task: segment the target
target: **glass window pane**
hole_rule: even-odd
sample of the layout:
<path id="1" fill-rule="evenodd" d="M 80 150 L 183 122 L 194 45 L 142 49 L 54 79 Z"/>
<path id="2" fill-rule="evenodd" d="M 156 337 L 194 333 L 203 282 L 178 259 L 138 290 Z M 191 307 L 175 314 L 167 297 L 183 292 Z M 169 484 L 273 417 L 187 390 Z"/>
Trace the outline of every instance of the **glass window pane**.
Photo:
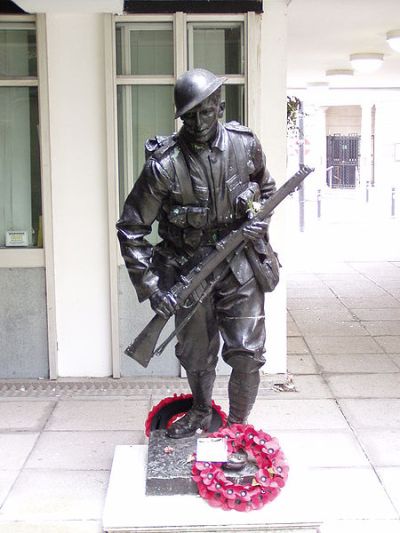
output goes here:
<path id="1" fill-rule="evenodd" d="M 38 91 L 36 87 L 0 87 L 0 246 L 6 246 L 6 231 L 26 232 L 28 246 L 42 246 L 40 161 L 39 154 L 38 129 Z"/>
<path id="2" fill-rule="evenodd" d="M 117 92 L 118 118 L 118 153 L 119 175 L 120 204 L 121 208 L 126 197 L 130 191 L 143 166 L 145 160 L 144 149 L 144 144 L 147 139 L 156 135 L 170 135 L 174 130 L 173 86 L 145 85 L 147 86 L 118 86 Z"/>
<path id="3" fill-rule="evenodd" d="M 173 28 L 172 23 L 122 23 L 117 25 L 116 34 L 117 66 L 117 75 L 174 75 L 173 42 Z"/>
<path id="4" fill-rule="evenodd" d="M 28 76 L 37 76 L 36 32 L 33 25 L 19 23 L 18 25 L 6 24 L 0 24 L 0 78 Z"/>
<path id="5" fill-rule="evenodd" d="M 244 73 L 243 50 L 243 23 L 236 23 L 212 24 L 188 24 L 189 63 L 191 68 L 205 68 L 218 75 L 229 74 L 235 74 L 240 75 Z"/>
<path id="6" fill-rule="evenodd" d="M 230 85 L 224 84 L 222 87 L 222 98 L 226 103 L 224 118 L 225 122 L 236 121 L 242 124 L 245 124 L 246 117 L 245 116 L 245 93 L 243 85 Z"/>

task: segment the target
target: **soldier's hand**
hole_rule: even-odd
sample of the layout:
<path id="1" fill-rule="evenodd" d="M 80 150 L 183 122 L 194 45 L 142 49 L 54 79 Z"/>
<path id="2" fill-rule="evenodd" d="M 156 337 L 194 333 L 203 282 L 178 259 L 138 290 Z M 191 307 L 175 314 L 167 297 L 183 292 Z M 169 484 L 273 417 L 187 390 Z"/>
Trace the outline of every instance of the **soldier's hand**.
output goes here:
<path id="1" fill-rule="evenodd" d="M 268 222 L 262 221 L 257 221 L 247 226 L 243 231 L 243 235 L 248 239 L 254 241 L 266 237 L 268 234 Z"/>
<path id="2" fill-rule="evenodd" d="M 150 296 L 150 304 L 153 310 L 158 314 L 167 320 L 173 314 L 177 304 L 175 297 L 169 292 L 165 291 L 158 290 Z"/>

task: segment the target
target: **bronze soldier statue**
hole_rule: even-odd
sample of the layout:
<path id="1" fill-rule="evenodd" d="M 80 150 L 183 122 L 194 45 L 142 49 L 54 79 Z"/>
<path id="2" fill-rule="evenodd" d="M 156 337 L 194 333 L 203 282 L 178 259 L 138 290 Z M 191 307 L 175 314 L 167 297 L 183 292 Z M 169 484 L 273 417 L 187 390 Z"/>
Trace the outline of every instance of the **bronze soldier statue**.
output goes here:
<path id="1" fill-rule="evenodd" d="M 147 159 L 142 172 L 126 200 L 122 214 L 117 226 L 122 255 L 140 302 L 148 298 L 154 311 L 166 319 L 176 311 L 176 326 L 180 324 L 190 311 L 190 305 L 176 309 L 176 300 L 168 290 L 191 263 L 191 259 L 207 255 L 219 240 L 244 223 L 251 202 L 269 198 L 275 192 L 275 184 L 265 165 L 265 158 L 258 140 L 250 129 L 235 122 L 223 124 L 219 122 L 223 115 L 225 103 L 221 99 L 221 87 L 225 80 L 204 69 L 193 69 L 183 74 L 176 82 L 175 91 L 176 118 L 180 117 L 184 124 L 178 133 L 167 137 L 157 137 L 146 142 Z M 247 247 L 224 262 L 214 274 L 219 280 L 188 322 L 177 335 L 176 355 L 186 371 L 193 398 L 193 405 L 190 411 L 167 430 L 168 437 L 180 438 L 192 435 L 199 429 L 208 430 L 211 419 L 211 400 L 221 336 L 223 340 L 222 357 L 232 368 L 229 384 L 229 423 L 245 423 L 257 396 L 260 379 L 260 369 L 265 362 L 264 292 L 254 273 L 249 253 L 263 254 L 268 240 L 268 221 L 252 223 L 246 230 Z M 146 240 L 156 219 L 161 242 L 154 247 Z"/>

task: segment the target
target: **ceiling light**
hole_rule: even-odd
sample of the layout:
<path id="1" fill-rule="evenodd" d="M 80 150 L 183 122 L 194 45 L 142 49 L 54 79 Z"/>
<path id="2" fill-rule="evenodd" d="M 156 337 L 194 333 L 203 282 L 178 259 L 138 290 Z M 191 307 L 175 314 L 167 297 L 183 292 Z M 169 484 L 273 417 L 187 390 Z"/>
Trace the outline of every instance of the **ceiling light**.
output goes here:
<path id="1" fill-rule="evenodd" d="M 348 78 L 352 76 L 353 76 L 354 72 L 352 69 L 332 69 L 326 71 L 326 75 L 327 77 L 336 78 Z"/>
<path id="2" fill-rule="evenodd" d="M 386 39 L 388 43 L 392 49 L 398 52 L 400 52 L 400 30 L 395 30 L 388 32 L 386 35 Z"/>
<path id="3" fill-rule="evenodd" d="M 350 61 L 352 66 L 357 72 L 362 73 L 371 73 L 375 71 L 382 65 L 383 61 L 383 54 L 379 53 L 356 53 L 350 55 Z"/>

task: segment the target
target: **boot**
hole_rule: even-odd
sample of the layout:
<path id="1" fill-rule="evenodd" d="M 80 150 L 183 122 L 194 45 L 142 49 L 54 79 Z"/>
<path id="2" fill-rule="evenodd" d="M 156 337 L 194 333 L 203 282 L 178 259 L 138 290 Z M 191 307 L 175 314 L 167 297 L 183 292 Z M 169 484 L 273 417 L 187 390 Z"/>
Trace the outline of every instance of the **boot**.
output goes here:
<path id="1" fill-rule="evenodd" d="M 177 439 L 192 436 L 199 429 L 207 432 L 211 424 L 212 414 L 212 392 L 215 379 L 215 369 L 200 373 L 187 373 L 188 380 L 193 396 L 193 404 L 191 409 L 187 412 L 185 416 L 175 422 L 168 428 L 166 433 L 168 437 Z"/>
<path id="2" fill-rule="evenodd" d="M 258 371 L 251 373 L 244 373 L 233 369 L 230 378 L 228 387 L 229 401 L 229 414 L 227 423 L 228 425 L 237 424 L 246 424 L 249 415 L 256 399 L 260 381 L 260 372 Z"/>

